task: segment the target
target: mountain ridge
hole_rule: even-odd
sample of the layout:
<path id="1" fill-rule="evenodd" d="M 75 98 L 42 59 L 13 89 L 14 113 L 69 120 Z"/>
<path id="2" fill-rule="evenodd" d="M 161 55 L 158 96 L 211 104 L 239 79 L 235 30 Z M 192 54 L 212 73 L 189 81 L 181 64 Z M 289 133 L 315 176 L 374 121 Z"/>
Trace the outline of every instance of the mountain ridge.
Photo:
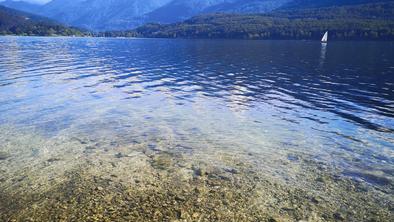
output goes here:
<path id="1" fill-rule="evenodd" d="M 66 24 L 96 31 L 127 30 L 135 28 L 144 24 L 153 22 L 162 24 L 179 22 L 201 14 L 224 13 L 251 14 L 258 13 L 268 13 L 279 10 L 294 10 L 308 8 L 317 8 L 333 6 L 354 5 L 367 3 L 384 2 L 390 2 L 394 0 L 76 0 L 72 1 L 66 0 L 54 0 L 46 4 L 40 6 L 28 3 L 7 0 L 0 3 L 9 7 L 15 8 L 47 17 Z"/>
<path id="2" fill-rule="evenodd" d="M 0 5 L 0 35 L 18 35 L 41 36 L 54 36 L 58 35 L 63 36 L 71 36 L 76 35 L 81 36 L 85 34 L 82 31 L 72 27 L 67 27 L 62 25 L 57 22 L 47 18 L 9 8 Z"/>
<path id="3" fill-rule="evenodd" d="M 166 25 L 154 24 L 148 24 L 131 31 L 127 34 L 138 37 L 159 38 L 190 38 L 219 39 L 288 39 L 311 40 L 320 40 L 322 35 L 329 29 L 329 40 L 394 40 L 394 2 L 385 2 L 356 5 L 339 6 L 334 6 L 322 8 L 310 8 L 294 10 L 290 10 L 282 9 L 271 13 L 261 14 L 215 14 L 199 15 L 185 21 Z"/>

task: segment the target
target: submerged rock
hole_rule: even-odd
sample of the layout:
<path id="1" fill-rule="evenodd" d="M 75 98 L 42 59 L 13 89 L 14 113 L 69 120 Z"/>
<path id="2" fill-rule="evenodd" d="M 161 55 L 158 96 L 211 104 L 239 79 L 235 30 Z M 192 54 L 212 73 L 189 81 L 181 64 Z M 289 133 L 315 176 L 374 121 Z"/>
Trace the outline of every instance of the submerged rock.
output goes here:
<path id="1" fill-rule="evenodd" d="M 116 158 L 121 158 L 126 157 L 126 155 L 120 152 L 116 154 L 115 155 Z"/>
<path id="2" fill-rule="evenodd" d="M 393 183 L 393 181 L 389 178 L 385 177 L 383 173 L 379 172 L 363 172 L 349 171 L 345 171 L 344 174 L 345 175 L 360 179 L 364 180 L 372 184 L 377 184 L 383 186 L 392 185 Z"/>
<path id="3" fill-rule="evenodd" d="M 130 157 L 128 158 L 133 157 L 136 155 L 134 154 L 125 154 L 120 152 L 114 155 L 116 156 L 114 157 L 119 158 L 123 158 Z"/>
<path id="4" fill-rule="evenodd" d="M 194 170 L 195 175 L 200 177 L 205 176 L 207 176 L 213 172 L 210 171 L 213 171 L 204 165 L 195 165 L 193 166 L 192 167 L 193 172 Z"/>
<path id="5" fill-rule="evenodd" d="M 98 149 L 94 146 L 88 146 L 84 149 L 89 150 L 93 150 Z"/>
<path id="6" fill-rule="evenodd" d="M 152 160 L 151 164 L 155 169 L 166 170 L 164 169 L 169 169 L 174 164 L 171 156 L 167 154 L 162 154 L 164 155 L 155 156 Z"/>
<path id="7" fill-rule="evenodd" d="M 63 159 L 59 158 L 51 158 L 46 161 L 50 163 L 60 161 Z"/>
<path id="8" fill-rule="evenodd" d="M 8 153 L 3 151 L 0 151 L 0 160 L 4 160 L 9 158 L 10 157 L 12 156 Z"/>
<path id="9" fill-rule="evenodd" d="M 97 189 L 95 190 L 99 191 L 103 191 L 105 189 L 103 187 L 99 186 L 95 188 Z"/>
<path id="10" fill-rule="evenodd" d="M 203 176 L 207 174 L 208 174 L 204 168 L 196 168 L 195 170 L 195 174 L 198 176 Z"/>
<path id="11" fill-rule="evenodd" d="M 233 174 L 239 174 L 240 172 L 236 169 L 232 168 L 228 168 L 226 169 L 225 170 L 225 171 L 230 173 Z"/>
<path id="12" fill-rule="evenodd" d="M 339 221 L 338 220 L 342 221 L 345 220 L 345 219 L 342 213 L 336 212 L 338 213 L 334 213 L 334 215 L 333 215 L 335 219 L 335 220 Z"/>
<path id="13" fill-rule="evenodd" d="M 288 154 L 287 157 L 288 160 L 292 162 L 296 162 L 300 160 L 300 157 L 298 155 L 292 154 Z"/>

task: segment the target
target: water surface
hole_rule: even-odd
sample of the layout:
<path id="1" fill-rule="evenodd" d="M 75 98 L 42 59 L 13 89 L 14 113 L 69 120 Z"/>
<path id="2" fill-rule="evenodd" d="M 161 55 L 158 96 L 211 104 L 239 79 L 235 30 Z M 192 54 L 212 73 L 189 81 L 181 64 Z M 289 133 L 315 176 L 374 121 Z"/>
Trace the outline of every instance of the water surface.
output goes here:
<path id="1" fill-rule="evenodd" d="M 123 147 L 141 146 L 143 151 L 155 154 L 171 153 L 172 160 L 182 156 L 191 175 L 201 174 L 195 163 L 206 162 L 228 173 L 237 168 L 229 159 L 246 163 L 257 172 L 280 183 L 318 191 L 313 182 L 306 180 L 310 172 L 323 171 L 345 180 L 344 184 L 356 182 L 369 191 L 379 192 L 386 204 L 392 202 L 394 162 L 394 44 L 390 42 L 333 42 L 326 45 L 308 41 L 235 41 L 140 39 L 54 38 L 1 37 L 0 42 L 0 149 L 7 157 L 0 161 L 0 169 L 5 173 L 0 182 L 9 190 L 22 185 L 15 182 L 20 169 L 28 167 L 37 173 L 30 182 L 43 181 L 42 177 L 64 178 L 61 173 L 69 171 L 84 160 L 101 162 L 92 169 L 97 169 L 114 158 L 128 157 L 130 150 Z M 174 170 L 182 169 L 183 165 L 175 161 Z M 82 141 L 78 146 L 74 141 Z M 289 212 L 290 218 L 296 217 Z"/>

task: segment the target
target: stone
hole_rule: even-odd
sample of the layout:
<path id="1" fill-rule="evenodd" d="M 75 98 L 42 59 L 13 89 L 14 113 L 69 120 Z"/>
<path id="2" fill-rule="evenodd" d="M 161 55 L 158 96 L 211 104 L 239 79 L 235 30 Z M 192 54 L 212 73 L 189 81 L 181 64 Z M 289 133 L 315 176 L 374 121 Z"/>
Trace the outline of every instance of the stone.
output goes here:
<path id="1" fill-rule="evenodd" d="M 103 191 L 105 189 L 103 187 L 99 186 L 95 188 L 97 189 L 95 190 L 99 191 Z"/>
<path id="2" fill-rule="evenodd" d="M 46 161 L 50 163 L 54 162 L 61 161 L 61 158 L 51 158 Z"/>
<path id="3" fill-rule="evenodd" d="M 341 213 L 337 212 L 338 213 L 334 213 L 334 215 L 333 215 L 335 220 L 339 220 L 343 221 L 345 219 L 343 215 Z"/>
<path id="4" fill-rule="evenodd" d="M 196 167 L 195 166 L 194 171 L 196 175 L 201 177 L 204 176 L 208 175 L 209 174 L 206 169 L 207 168 L 201 167 Z"/>
<path id="5" fill-rule="evenodd" d="M 315 181 L 323 183 L 327 183 L 327 179 L 328 180 L 326 177 L 322 176 L 319 177 L 315 179 L 317 180 Z"/>
<path id="6" fill-rule="evenodd" d="M 239 171 L 236 169 L 231 169 L 227 172 L 234 174 L 239 174 Z"/>
<path id="7" fill-rule="evenodd" d="M 196 212 L 192 214 L 193 219 L 194 218 L 198 218 L 200 214 Z"/>
<path id="8" fill-rule="evenodd" d="M 287 155 L 287 159 L 292 162 L 295 162 L 300 160 L 300 159 L 299 155 L 290 153 L 288 154 Z"/>
<path id="9" fill-rule="evenodd" d="M 158 156 L 153 159 L 152 166 L 157 169 L 164 170 L 170 168 L 173 163 L 173 162 L 170 156 L 166 155 L 160 155 L 162 156 Z"/>
<path id="10" fill-rule="evenodd" d="M 120 152 L 116 154 L 115 155 L 116 158 L 122 158 L 126 156 L 122 153 Z"/>
<path id="11" fill-rule="evenodd" d="M 149 145 L 148 143 L 148 148 L 153 149 L 154 149 L 158 146 L 156 144 L 150 143 Z"/>
<path id="12" fill-rule="evenodd" d="M 182 196 L 181 196 L 177 195 L 179 196 L 175 196 L 175 200 L 178 201 L 185 201 L 186 199 Z"/>
<path id="13" fill-rule="evenodd" d="M 10 157 L 12 156 L 10 154 L 6 152 L 0 151 L 0 160 L 4 160 L 9 158 Z"/>
<path id="14" fill-rule="evenodd" d="M 197 187 L 196 186 L 195 191 L 197 194 L 201 194 L 205 192 L 205 189 L 202 187 Z"/>

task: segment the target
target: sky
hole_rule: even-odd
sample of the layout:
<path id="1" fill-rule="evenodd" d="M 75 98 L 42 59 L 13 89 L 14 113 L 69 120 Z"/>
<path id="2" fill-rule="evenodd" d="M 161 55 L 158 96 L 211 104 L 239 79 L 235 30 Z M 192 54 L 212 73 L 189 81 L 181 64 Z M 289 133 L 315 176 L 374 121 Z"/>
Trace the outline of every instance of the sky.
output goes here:
<path id="1" fill-rule="evenodd" d="M 23 1 L 32 3 L 36 3 L 43 4 L 48 2 L 52 0 L 13 0 L 16 1 Z M 2 1 L 6 1 L 4 0 L 0 0 L 0 2 Z"/>

